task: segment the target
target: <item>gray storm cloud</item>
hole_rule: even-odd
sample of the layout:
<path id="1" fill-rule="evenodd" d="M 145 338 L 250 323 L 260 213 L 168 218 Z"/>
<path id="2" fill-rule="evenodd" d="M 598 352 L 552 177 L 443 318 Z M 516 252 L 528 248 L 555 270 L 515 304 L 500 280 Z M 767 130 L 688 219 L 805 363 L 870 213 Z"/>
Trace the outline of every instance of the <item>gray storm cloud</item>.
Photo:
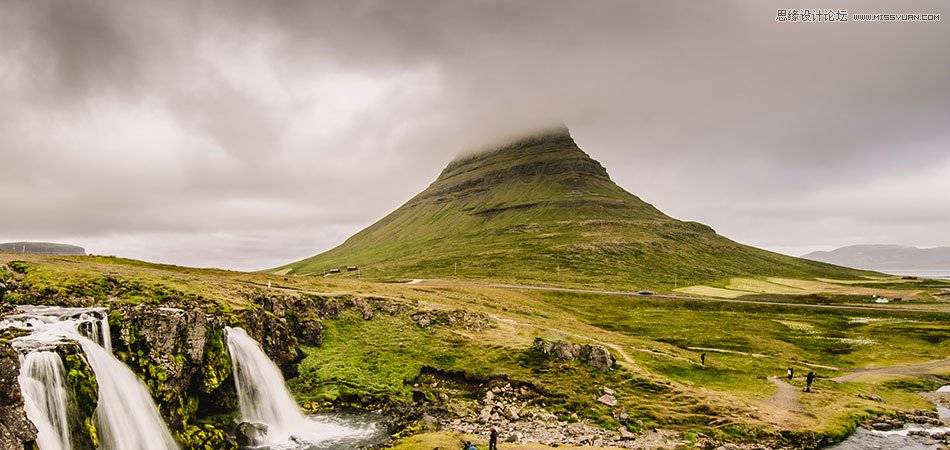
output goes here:
<path id="1" fill-rule="evenodd" d="M 521 132 L 564 121 L 587 153 L 602 161 L 619 184 L 676 217 L 705 222 L 735 240 L 792 253 L 854 243 L 950 244 L 950 127 L 950 34 L 945 23 L 775 23 L 776 10 L 796 5 L 759 2 L 573 2 L 551 1 L 465 2 L 424 1 L 254 2 L 7 2 L 0 10 L 0 240 L 57 240 L 83 245 L 93 252 L 179 263 L 248 269 L 269 267 L 327 249 L 424 188 L 455 155 Z M 857 12 L 947 12 L 940 2 L 837 3 L 825 6 Z"/>

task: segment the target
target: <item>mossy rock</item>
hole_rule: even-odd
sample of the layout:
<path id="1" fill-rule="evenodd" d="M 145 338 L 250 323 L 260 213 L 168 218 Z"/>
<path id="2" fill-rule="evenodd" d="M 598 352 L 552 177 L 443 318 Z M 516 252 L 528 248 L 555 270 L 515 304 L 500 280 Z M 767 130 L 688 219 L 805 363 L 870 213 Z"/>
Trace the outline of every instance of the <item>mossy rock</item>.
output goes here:
<path id="1" fill-rule="evenodd" d="M 68 389 L 68 409 L 69 425 L 73 450 L 92 450 L 97 448 L 99 444 L 99 438 L 96 423 L 96 410 L 98 403 L 98 385 L 95 375 L 84 354 L 79 351 L 77 347 L 70 346 L 62 353 Z"/>
<path id="2" fill-rule="evenodd" d="M 227 378 L 231 376 L 232 370 L 230 355 L 227 346 L 224 331 L 220 329 L 213 329 L 209 331 L 205 346 L 202 364 L 201 379 L 201 384 L 200 388 L 202 393 L 207 394 L 211 393 L 219 388 Z"/>
<path id="3" fill-rule="evenodd" d="M 215 424 L 206 423 L 198 425 L 188 425 L 181 431 L 175 434 L 175 438 L 181 445 L 183 449 L 190 450 L 230 450 L 237 449 L 238 447 L 227 431 L 223 428 Z"/>

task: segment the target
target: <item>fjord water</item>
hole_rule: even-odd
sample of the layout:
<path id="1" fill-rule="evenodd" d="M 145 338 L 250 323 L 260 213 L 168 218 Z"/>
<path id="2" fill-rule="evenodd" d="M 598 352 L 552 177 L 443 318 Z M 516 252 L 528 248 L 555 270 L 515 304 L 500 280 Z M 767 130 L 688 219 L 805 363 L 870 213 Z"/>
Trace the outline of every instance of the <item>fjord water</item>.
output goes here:
<path id="1" fill-rule="evenodd" d="M 59 355 L 49 351 L 38 351 L 26 354 L 22 359 L 18 381 L 23 396 L 25 410 L 28 418 L 38 428 L 37 444 L 41 450 L 70 450 L 71 446 L 67 418 L 67 398 L 63 364 Z"/>
<path id="2" fill-rule="evenodd" d="M 226 327 L 227 343 L 231 357 L 234 379 L 239 401 L 242 421 L 262 423 L 268 426 L 266 441 L 268 445 L 283 448 L 321 448 L 336 441 L 367 437 L 376 433 L 374 424 L 368 423 L 357 426 L 348 426 L 341 423 L 323 418 L 309 417 L 303 414 L 288 390 L 281 372 L 274 362 L 268 358 L 257 341 L 250 337 L 243 329 Z"/>
<path id="3" fill-rule="evenodd" d="M 28 381 L 20 384 L 25 397 L 59 395 L 57 389 L 62 389 L 62 405 L 55 399 L 52 406 L 37 407 L 29 418 L 40 429 L 48 430 L 42 434 L 48 438 L 38 443 L 41 450 L 68 449 L 68 435 L 61 430 L 66 422 L 65 384 L 62 380 L 62 362 L 58 355 L 50 351 L 58 345 L 68 342 L 75 342 L 81 347 L 98 383 L 97 427 L 100 441 L 99 450 L 178 450 L 177 446 L 145 386 L 130 369 L 112 355 L 107 314 L 103 308 L 68 308 L 21 306 L 19 314 L 7 318 L 0 324 L 0 328 L 15 328 L 31 331 L 28 335 L 13 339 L 13 346 L 24 354 L 24 364 L 58 366 L 60 373 L 57 381 L 56 368 L 37 368 L 43 375 L 29 376 L 43 387 Z"/>

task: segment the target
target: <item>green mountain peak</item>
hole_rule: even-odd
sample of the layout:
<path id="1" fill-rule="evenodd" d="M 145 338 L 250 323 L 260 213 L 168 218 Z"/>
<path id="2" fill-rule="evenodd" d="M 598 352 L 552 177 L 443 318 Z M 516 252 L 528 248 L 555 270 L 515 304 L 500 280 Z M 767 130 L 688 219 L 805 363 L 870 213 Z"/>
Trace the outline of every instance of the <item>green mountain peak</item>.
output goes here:
<path id="1" fill-rule="evenodd" d="M 739 244 L 721 236 L 707 225 L 673 219 L 614 183 L 603 166 L 578 147 L 565 126 L 533 133 L 490 149 L 461 156 L 452 161 L 429 187 L 376 223 L 347 239 L 343 244 L 322 254 L 275 269 L 277 273 L 310 275 L 345 266 L 359 266 L 362 276 L 385 279 L 457 277 L 523 283 L 569 285 L 663 290 L 687 284 L 707 283 L 735 276 L 854 276 L 851 270 L 786 256 Z"/>

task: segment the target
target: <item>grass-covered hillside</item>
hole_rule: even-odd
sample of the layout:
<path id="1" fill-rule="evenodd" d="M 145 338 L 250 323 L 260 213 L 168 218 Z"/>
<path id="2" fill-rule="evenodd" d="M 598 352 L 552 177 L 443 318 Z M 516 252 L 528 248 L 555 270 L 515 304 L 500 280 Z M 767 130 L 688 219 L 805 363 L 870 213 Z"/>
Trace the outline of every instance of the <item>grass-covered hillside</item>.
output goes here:
<path id="1" fill-rule="evenodd" d="M 323 274 L 334 268 L 360 266 L 360 275 L 376 279 L 417 278 L 485 278 L 522 283 L 543 283 L 670 290 L 676 280 L 680 286 L 702 284 L 737 276 L 760 276 L 852 278 L 861 272 L 781 255 L 740 244 L 719 235 L 707 225 L 674 219 L 613 183 L 604 167 L 581 150 L 564 128 L 525 138 L 495 150 L 456 160 L 447 166 L 435 182 L 398 209 L 330 251 L 273 270 L 279 274 Z"/>
<path id="2" fill-rule="evenodd" d="M 504 434 L 538 421 L 568 428 L 583 425 L 614 435 L 627 429 L 640 443 L 667 437 L 690 448 L 708 436 L 720 441 L 798 443 L 811 448 L 810 439 L 840 438 L 871 412 L 931 407 L 913 391 L 932 390 L 950 380 L 950 327 L 947 295 L 950 283 L 926 280 L 868 279 L 861 283 L 824 281 L 817 294 L 759 294 L 750 300 L 612 295 L 550 290 L 491 287 L 477 283 L 448 280 L 411 284 L 186 268 L 117 258 L 0 254 L 1 303 L 26 303 L 79 297 L 106 306 L 128 303 L 180 304 L 182 300 L 215 305 L 221 316 L 252 307 L 261 297 L 288 308 L 304 299 L 323 299 L 324 306 L 355 299 L 387 308 L 325 310 L 314 326 L 320 330 L 320 340 L 300 341 L 302 359 L 287 383 L 302 406 L 309 410 L 395 405 L 397 411 L 421 411 L 439 421 L 436 426 L 423 420 L 398 431 L 396 449 L 411 450 L 459 446 L 469 423 L 481 431 L 487 426 L 478 420 L 487 391 L 512 384 L 516 393 L 506 397 L 523 417 L 500 421 Z M 606 347 L 617 364 L 604 371 L 581 361 L 542 357 L 534 349 L 535 339 Z M 812 369 L 820 376 L 813 394 L 801 394 L 802 375 Z M 868 302 L 871 295 L 888 293 L 909 299 L 885 305 Z M 792 366 L 798 374 L 790 386 L 769 377 L 780 377 Z M 598 400 L 609 388 L 617 402 L 611 406 Z M 550 448 L 527 439 L 521 448 L 535 450 Z M 858 289 L 845 296 L 839 289 Z M 484 447 L 484 435 L 475 440 Z M 705 366 L 698 360 L 706 352 Z"/>

